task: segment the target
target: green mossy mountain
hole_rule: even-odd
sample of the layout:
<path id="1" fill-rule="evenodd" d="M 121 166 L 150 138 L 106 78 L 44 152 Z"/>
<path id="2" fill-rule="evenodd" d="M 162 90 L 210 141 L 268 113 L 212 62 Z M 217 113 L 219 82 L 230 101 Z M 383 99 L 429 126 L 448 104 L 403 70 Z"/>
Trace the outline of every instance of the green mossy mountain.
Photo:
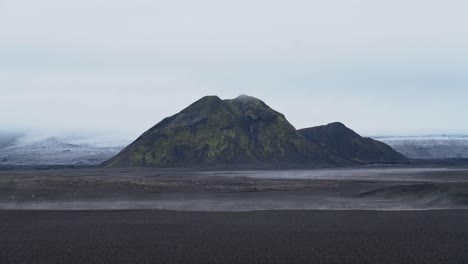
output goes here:
<path id="1" fill-rule="evenodd" d="M 207 166 L 230 166 L 241 165 L 245 167 L 254 167 L 260 164 L 276 165 L 293 167 L 308 166 L 346 166 L 373 163 L 405 163 L 408 159 L 384 143 L 368 138 L 364 138 L 340 123 L 333 123 L 323 126 L 297 130 L 287 121 L 283 114 L 275 111 L 259 99 L 244 95 L 231 100 L 222 100 L 216 96 L 206 96 L 186 108 L 176 115 L 166 118 L 147 131 L 117 155 L 102 165 L 108 167 L 184 167 Z"/>
<path id="2" fill-rule="evenodd" d="M 393 149 L 385 143 L 369 138 L 362 137 L 358 134 L 341 123 L 335 122 L 327 125 L 303 129 L 298 131 L 307 139 L 314 143 L 329 147 L 338 153 L 348 158 L 358 160 L 364 163 L 404 163 L 408 161 L 406 157 Z"/>
<path id="3" fill-rule="evenodd" d="M 197 101 L 176 115 L 166 118 L 147 131 L 115 157 L 102 164 L 107 167 L 116 167 L 137 166 L 160 167 L 219 165 L 275 163 L 296 164 L 306 164 L 314 166 L 343 166 L 361 164 L 356 160 L 348 158 L 325 146 L 306 139 L 289 123 L 283 115 L 272 109 L 259 99 L 247 96 L 241 96 L 232 100 L 222 100 L 216 96 L 206 96 Z"/>

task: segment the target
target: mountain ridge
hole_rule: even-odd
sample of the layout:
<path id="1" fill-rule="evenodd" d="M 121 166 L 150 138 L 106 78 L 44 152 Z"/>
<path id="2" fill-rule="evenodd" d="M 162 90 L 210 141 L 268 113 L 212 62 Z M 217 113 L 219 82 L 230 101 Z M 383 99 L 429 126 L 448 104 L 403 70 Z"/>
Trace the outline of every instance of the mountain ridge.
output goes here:
<path id="1" fill-rule="evenodd" d="M 345 166 L 360 165 L 366 163 L 358 159 L 339 153 L 336 148 L 308 139 L 288 121 L 284 115 L 271 108 L 260 99 L 246 95 L 242 95 L 234 99 L 221 99 L 217 96 L 205 96 L 191 104 L 175 115 L 166 118 L 149 129 L 114 157 L 102 164 L 106 167 L 146 166 L 153 167 L 181 167 L 221 165 L 270 163 L 275 164 L 307 164 L 311 166 Z"/>
<path id="2" fill-rule="evenodd" d="M 304 137 L 318 144 L 323 144 L 341 154 L 366 163 L 394 163 L 407 162 L 408 160 L 405 156 L 391 148 L 389 145 L 371 138 L 361 136 L 357 133 L 340 122 L 335 122 L 325 125 L 297 130 L 304 136 Z"/>

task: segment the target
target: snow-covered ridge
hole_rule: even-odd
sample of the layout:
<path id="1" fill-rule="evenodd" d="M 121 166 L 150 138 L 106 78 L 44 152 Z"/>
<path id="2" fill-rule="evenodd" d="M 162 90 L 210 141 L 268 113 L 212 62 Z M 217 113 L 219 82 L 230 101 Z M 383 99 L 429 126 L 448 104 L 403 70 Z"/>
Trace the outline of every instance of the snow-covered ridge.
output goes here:
<path id="1" fill-rule="evenodd" d="M 422 136 L 381 136 L 371 137 L 377 140 L 384 140 L 388 141 L 395 140 L 464 140 L 468 141 L 468 135 L 426 135 Z"/>
<path id="2" fill-rule="evenodd" d="M 380 137 L 374 137 L 375 139 L 386 143 L 401 153 L 410 158 L 421 159 L 433 159 L 456 158 L 468 158 L 468 135 L 435 135 L 433 136 L 402 136 Z"/>
<path id="3" fill-rule="evenodd" d="M 56 136 L 50 137 L 44 137 L 27 135 L 17 138 L 0 148 L 0 165 L 70 165 L 97 165 L 108 159 L 116 154 L 128 144 L 130 140 L 122 139 L 108 139 L 101 137 Z"/>

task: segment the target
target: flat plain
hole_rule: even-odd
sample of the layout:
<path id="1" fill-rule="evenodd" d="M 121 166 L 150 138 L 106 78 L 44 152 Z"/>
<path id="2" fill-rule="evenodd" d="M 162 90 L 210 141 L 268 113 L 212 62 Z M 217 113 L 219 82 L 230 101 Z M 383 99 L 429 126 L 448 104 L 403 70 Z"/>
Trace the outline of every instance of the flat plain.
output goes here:
<path id="1" fill-rule="evenodd" d="M 468 219 L 468 210 L 420 211 L 288 211 L 224 212 L 183 212 L 152 210 L 109 211 L 0 211 L 0 262 L 5 264 L 16 263 L 90 263 L 110 264 L 121 263 L 357 263 L 421 263 L 430 264 L 451 263 L 467 263 L 468 230 L 466 226 Z"/>
<path id="2" fill-rule="evenodd" d="M 0 263 L 251 263 L 468 263 L 468 170 L 464 168 L 424 168 L 367 167 L 351 169 L 234 171 L 209 171 L 138 169 L 64 169 L 42 170 L 21 169 L 0 172 Z"/>

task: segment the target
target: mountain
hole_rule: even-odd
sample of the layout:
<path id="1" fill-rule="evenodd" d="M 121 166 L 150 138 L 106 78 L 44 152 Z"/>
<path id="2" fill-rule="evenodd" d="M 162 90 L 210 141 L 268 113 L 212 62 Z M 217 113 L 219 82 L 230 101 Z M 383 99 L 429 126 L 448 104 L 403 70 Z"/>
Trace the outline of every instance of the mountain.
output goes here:
<path id="1" fill-rule="evenodd" d="M 358 134 L 341 123 L 337 122 L 326 125 L 298 130 L 307 139 L 314 143 L 324 145 L 332 149 L 338 153 L 349 158 L 358 160 L 365 163 L 398 163 L 407 161 L 406 157 L 393 149 L 385 143 L 369 138 L 362 137 Z"/>
<path id="2" fill-rule="evenodd" d="M 407 157 L 417 159 L 436 159 L 461 158 L 468 159 L 468 135 L 438 135 L 436 136 L 409 136 L 387 137 L 378 137 L 377 139 L 384 142 Z"/>
<path id="3" fill-rule="evenodd" d="M 145 166 L 167 167 L 178 166 L 217 165 L 278 163 L 297 164 L 307 164 L 315 166 L 336 166 L 360 164 L 359 162 L 341 155 L 327 147 L 307 140 L 289 123 L 283 115 L 272 109 L 259 99 L 248 96 L 241 96 L 232 100 L 222 100 L 216 96 L 206 96 L 197 101 L 176 115 L 166 118 L 147 131 L 117 155 L 102 165 L 108 167 Z"/>

